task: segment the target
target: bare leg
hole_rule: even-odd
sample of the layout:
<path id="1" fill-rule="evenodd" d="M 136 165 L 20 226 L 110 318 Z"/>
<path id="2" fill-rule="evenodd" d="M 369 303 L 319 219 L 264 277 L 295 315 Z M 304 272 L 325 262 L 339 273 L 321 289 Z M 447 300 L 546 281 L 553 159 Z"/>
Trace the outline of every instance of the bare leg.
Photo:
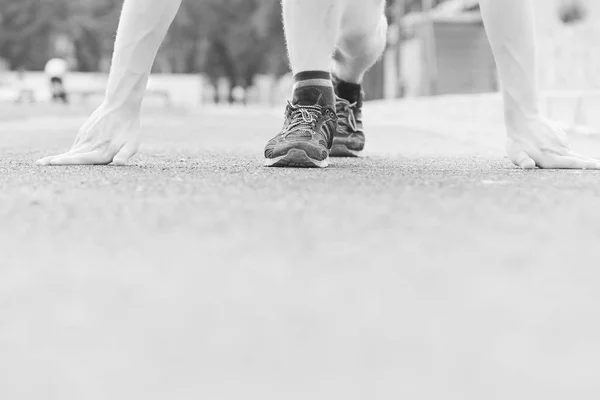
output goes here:
<path id="1" fill-rule="evenodd" d="M 335 42 L 339 32 L 342 9 L 342 0 L 282 0 L 284 26 L 291 68 L 294 74 L 306 71 L 328 71 L 330 62 L 335 46 Z"/>
<path id="2" fill-rule="evenodd" d="M 365 136 L 362 118 L 363 94 L 362 82 L 365 74 L 377 61 L 382 55 L 386 47 L 388 26 L 385 14 L 386 0 L 344 0 L 346 4 L 342 18 L 342 24 L 331 66 L 331 71 L 333 75 L 336 98 L 336 112 L 338 119 L 338 128 L 335 135 L 330 153 L 330 157 L 353 157 L 360 156 L 365 146 Z"/>
<path id="3" fill-rule="evenodd" d="M 496 61 L 502 86 L 507 132 L 507 153 L 510 160 L 518 166 L 528 169 L 537 167 L 555 169 L 600 169 L 600 161 L 571 152 L 565 133 L 553 123 L 544 118 L 541 112 L 537 85 L 536 46 L 534 32 L 534 15 L 531 0 L 480 0 L 483 18 Z"/>
<path id="4" fill-rule="evenodd" d="M 387 40 L 387 21 L 384 14 L 385 0 L 344 0 L 348 3 L 345 8 L 342 20 L 341 33 L 337 43 L 334 60 L 331 66 L 331 72 L 343 81 L 358 84 L 362 83 L 364 75 L 376 62 L 383 53 Z"/>
<path id="5" fill-rule="evenodd" d="M 181 0 L 125 0 L 118 31 L 105 99 L 101 106 L 89 117 L 80 130 L 71 151 L 60 155 L 48 157 L 38 161 L 38 165 L 110 164 L 111 163 L 123 165 L 137 152 L 139 138 L 141 131 L 140 118 L 141 106 L 151 69 L 159 47 L 181 4 Z"/>

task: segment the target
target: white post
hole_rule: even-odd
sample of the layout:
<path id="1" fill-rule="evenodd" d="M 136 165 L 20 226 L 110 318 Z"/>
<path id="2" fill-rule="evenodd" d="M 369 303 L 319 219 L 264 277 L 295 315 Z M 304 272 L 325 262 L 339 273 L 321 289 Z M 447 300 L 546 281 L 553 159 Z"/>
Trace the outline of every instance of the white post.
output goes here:
<path id="1" fill-rule="evenodd" d="M 426 36 L 424 52 L 427 56 L 428 70 L 429 80 L 426 94 L 429 96 L 437 94 L 437 56 L 435 53 L 435 43 L 434 22 L 430 12 L 434 7 L 434 0 L 422 0 L 422 11 L 426 16 Z"/>

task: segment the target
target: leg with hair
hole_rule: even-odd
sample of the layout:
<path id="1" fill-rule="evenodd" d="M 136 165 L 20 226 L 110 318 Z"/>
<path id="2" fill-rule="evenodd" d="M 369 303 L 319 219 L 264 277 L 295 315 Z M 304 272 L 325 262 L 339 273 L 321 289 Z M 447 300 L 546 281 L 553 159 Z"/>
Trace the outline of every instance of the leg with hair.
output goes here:
<path id="1" fill-rule="evenodd" d="M 387 21 L 385 15 L 385 0 L 345 0 L 347 4 L 342 19 L 341 33 L 338 39 L 331 69 L 333 75 L 336 97 L 336 111 L 338 118 L 338 128 L 335 135 L 330 155 L 334 157 L 348 157 L 359 156 L 364 148 L 365 142 L 362 119 L 362 107 L 363 97 L 362 83 L 365 73 L 374 65 L 384 52 L 387 40 Z"/>
<path id="2" fill-rule="evenodd" d="M 494 53 L 502 87 L 507 131 L 507 153 L 510 160 L 518 166 L 528 169 L 536 167 L 554 169 L 600 169 L 600 161 L 575 153 L 571 150 L 565 133 L 553 123 L 545 118 L 541 112 L 537 84 L 536 47 L 534 33 L 534 14 L 531 0 L 480 0 L 486 30 Z"/>
<path id="3" fill-rule="evenodd" d="M 329 160 L 329 153 L 336 128 L 335 102 L 329 67 L 340 25 L 345 0 L 282 0 L 284 26 L 291 68 L 294 74 L 294 83 L 292 99 L 286 110 L 286 117 L 282 131 L 268 143 L 265 149 L 266 166 L 297 167 L 327 167 Z"/>
<path id="4" fill-rule="evenodd" d="M 383 54 L 387 39 L 387 21 L 385 15 L 385 0 L 344 0 L 347 4 L 344 10 L 340 32 L 336 44 L 335 56 L 331 66 L 332 73 L 340 79 L 348 83 L 361 84 L 365 74 Z"/>
<path id="5" fill-rule="evenodd" d="M 123 165 L 137 152 L 139 136 L 141 131 L 140 118 L 141 106 L 151 69 L 153 63 L 160 45 L 181 4 L 181 0 L 125 0 L 118 29 L 106 95 L 102 104 L 88 119 L 81 128 L 70 151 L 61 155 L 48 157 L 37 162 L 41 165 L 108 164 L 112 163 Z"/>

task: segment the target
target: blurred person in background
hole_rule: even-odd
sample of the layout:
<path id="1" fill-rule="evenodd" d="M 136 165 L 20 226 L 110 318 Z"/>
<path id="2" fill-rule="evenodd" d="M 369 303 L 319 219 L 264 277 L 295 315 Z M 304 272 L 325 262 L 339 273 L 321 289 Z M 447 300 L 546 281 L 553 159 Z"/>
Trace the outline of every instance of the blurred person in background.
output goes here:
<path id="1" fill-rule="evenodd" d="M 237 85 L 232 89 L 231 94 L 233 101 L 234 104 L 239 105 L 246 105 L 246 91 L 241 85 Z"/>
<path id="2" fill-rule="evenodd" d="M 386 24 L 382 11 L 386 0 L 282 0 L 286 36 L 291 67 L 295 75 L 292 99 L 287 109 L 285 127 L 265 148 L 267 165 L 325 167 L 328 163 L 328 157 L 336 138 L 354 155 L 364 141 L 360 113 L 362 101 L 361 79 L 364 73 L 384 51 Z M 156 53 L 180 5 L 182 0 L 126 0 L 122 11 L 105 100 L 81 127 L 71 151 L 37 161 L 42 165 L 93 164 L 125 164 L 136 152 L 141 131 L 140 120 L 141 105 L 147 82 Z M 513 163 L 523 168 L 562 168 L 599 169 L 600 161 L 571 152 L 565 133 L 542 116 L 537 85 L 533 8 L 531 0 L 481 0 L 483 18 L 498 66 L 504 101 L 507 132 L 507 155 Z"/>
<path id="3" fill-rule="evenodd" d="M 67 104 L 68 102 L 68 96 L 64 85 L 64 81 L 68 70 L 68 62 L 61 58 L 52 58 L 45 64 L 45 73 L 49 81 L 50 86 L 51 100 L 54 102 L 61 102 Z"/>
<path id="4" fill-rule="evenodd" d="M 35 103 L 36 99 L 35 98 L 34 90 L 28 85 L 26 78 L 26 73 L 25 69 L 21 67 L 17 72 L 17 86 L 16 84 L 17 92 L 17 97 L 14 102 L 18 104 L 31 103 Z"/>

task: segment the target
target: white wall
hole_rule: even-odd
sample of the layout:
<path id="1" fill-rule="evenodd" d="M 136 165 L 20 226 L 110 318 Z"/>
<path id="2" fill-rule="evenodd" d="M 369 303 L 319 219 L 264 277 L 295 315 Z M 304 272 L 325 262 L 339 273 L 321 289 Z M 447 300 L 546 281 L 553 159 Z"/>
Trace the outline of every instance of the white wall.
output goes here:
<path id="1" fill-rule="evenodd" d="M 148 86 L 149 90 L 165 91 L 169 94 L 172 104 L 177 106 L 194 107 L 202 103 L 204 80 L 201 75 L 180 75 L 158 74 L 151 76 Z M 89 99 L 90 103 L 99 103 L 103 96 L 108 78 L 105 74 L 93 73 L 79 73 L 75 72 L 67 75 L 65 82 L 67 90 L 75 93 L 83 91 L 92 91 L 97 92 L 97 96 Z M 10 72 L 2 77 L 3 83 L 15 87 L 24 86 L 33 90 L 37 99 L 44 102 L 50 98 L 49 86 L 46 75 L 39 72 L 30 72 L 25 74 L 24 81 L 19 82 L 17 73 Z M 146 101 L 162 101 L 161 99 L 148 97 Z"/>

